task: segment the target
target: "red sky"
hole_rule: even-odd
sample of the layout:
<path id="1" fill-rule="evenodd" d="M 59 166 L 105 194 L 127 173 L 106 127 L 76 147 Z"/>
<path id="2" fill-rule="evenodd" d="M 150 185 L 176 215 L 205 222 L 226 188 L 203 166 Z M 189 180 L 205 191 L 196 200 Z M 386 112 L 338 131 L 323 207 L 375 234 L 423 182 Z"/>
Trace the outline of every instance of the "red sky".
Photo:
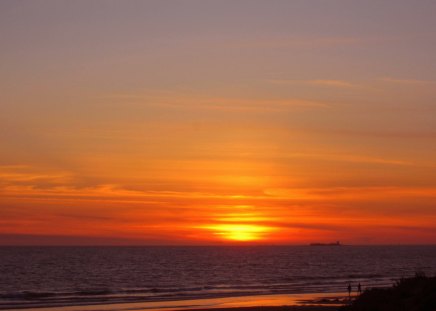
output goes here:
<path id="1" fill-rule="evenodd" d="M 189 1 L 180 2 L 142 1 L 61 2 L 55 1 L 3 1 L 0 5 L 0 36 L 2 40 L 0 82 L 0 244 L 269 244 L 300 244 L 337 241 L 350 244 L 413 244 L 436 243 L 436 69 L 435 4 L 430 2 L 384 1 L 378 3 L 333 1 Z"/>

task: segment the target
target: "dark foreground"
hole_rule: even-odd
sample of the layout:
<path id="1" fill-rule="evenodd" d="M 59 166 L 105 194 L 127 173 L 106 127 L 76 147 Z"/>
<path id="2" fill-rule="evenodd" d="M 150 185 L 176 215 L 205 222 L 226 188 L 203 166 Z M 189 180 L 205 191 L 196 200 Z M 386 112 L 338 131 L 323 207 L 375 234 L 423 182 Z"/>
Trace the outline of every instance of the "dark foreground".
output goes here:
<path id="1" fill-rule="evenodd" d="M 266 295 L 321 293 L 333 294 L 345 291 L 349 281 L 354 285 L 360 282 L 367 288 L 391 286 L 392 280 L 405 276 L 413 276 L 416 271 L 424 271 L 429 275 L 436 275 L 436 246 L 352 246 L 330 247 L 302 246 L 248 246 L 168 246 L 111 247 L 0 247 L 0 309 L 24 307 L 56 307 L 57 311 L 64 306 L 131 303 L 178 302 L 188 300 L 201 300 L 213 298 L 250 296 L 250 305 L 239 305 L 231 307 L 265 306 L 264 301 L 259 302 L 259 296 Z M 292 297 L 285 297 L 282 302 L 273 301 L 268 306 L 292 305 Z"/>
<path id="2" fill-rule="evenodd" d="M 256 296 L 215 298 L 195 300 L 158 302 L 140 302 L 99 305 L 92 305 L 26 308 L 21 306 L 25 309 L 35 311 L 142 311 L 160 311 L 165 310 L 170 311 L 334 311 L 432 311 L 436 311 L 436 277 L 428 277 L 423 274 L 418 274 L 414 277 L 401 279 L 389 288 L 373 288 L 367 290 L 359 296 L 350 299 L 342 294 L 324 294 L 320 296 L 315 294 Z"/>
<path id="3" fill-rule="evenodd" d="M 226 309 L 213 309 L 213 311 L 327 311 L 331 310 L 348 311 L 436 311 L 436 277 L 428 277 L 423 274 L 416 274 L 416 276 L 411 278 L 404 278 L 399 280 L 391 288 L 374 288 L 367 290 L 361 295 L 352 301 L 350 305 L 340 307 L 336 306 L 320 305 L 301 305 L 296 306 L 264 307 L 236 308 Z M 316 304 L 316 301 L 311 302 Z M 310 303 L 308 300 L 306 303 Z"/>
<path id="4" fill-rule="evenodd" d="M 228 308 L 224 308 L 216 309 L 218 308 L 210 309 L 195 309 L 195 311 L 337 311 L 339 307 L 335 306 L 319 306 L 313 305 L 315 306 L 281 306 L 273 307 L 275 306 L 255 307 L 250 307 Z"/>
<path id="5" fill-rule="evenodd" d="M 4 310 L 19 309 L 29 311 L 135 311 L 173 311 L 177 310 L 194 311 L 256 311 L 260 310 L 265 311 L 325 311 L 336 310 L 349 299 L 343 293 L 325 293 L 320 296 L 320 294 L 301 294 L 263 295 L 236 297 L 229 297 L 202 299 L 171 301 L 149 302 L 142 302 L 95 304 L 90 304 L 84 303 L 80 305 L 61 306 L 25 305 L 13 305 L 9 306 L 0 304 L 0 310 Z"/>
<path id="6" fill-rule="evenodd" d="M 398 281 L 390 288 L 375 288 L 366 291 L 349 306 L 343 307 L 339 310 L 344 311 L 417 311 L 436 311 L 436 277 L 427 277 L 423 274 L 418 274 L 412 278 L 405 278 Z"/>

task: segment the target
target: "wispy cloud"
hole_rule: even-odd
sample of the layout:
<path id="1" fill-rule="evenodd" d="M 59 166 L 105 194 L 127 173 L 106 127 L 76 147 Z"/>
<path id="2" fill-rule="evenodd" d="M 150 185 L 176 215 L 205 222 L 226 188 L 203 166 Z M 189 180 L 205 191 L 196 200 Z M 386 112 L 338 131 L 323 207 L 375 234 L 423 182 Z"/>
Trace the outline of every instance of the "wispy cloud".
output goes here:
<path id="1" fill-rule="evenodd" d="M 434 86 L 436 85 L 436 81 L 430 80 L 409 79 L 403 79 L 387 77 L 383 77 L 383 78 L 378 79 L 383 82 L 396 84 L 409 85 L 415 85 L 430 86 Z"/>
<path id="2" fill-rule="evenodd" d="M 70 181 L 72 176 L 69 172 L 63 171 L 56 171 L 44 169 L 36 169 L 26 165 L 5 165 L 0 167 L 0 184 L 13 184 L 17 183 L 24 184 L 49 183 L 55 184 L 64 183 Z"/>
<path id="3" fill-rule="evenodd" d="M 352 83 L 348 81 L 343 80 L 325 79 L 306 80 L 278 79 L 272 79 L 267 81 L 270 83 L 275 84 L 291 85 L 300 84 L 301 84 L 324 87 L 339 88 L 345 89 L 343 88 L 355 88 L 360 87 L 360 85 Z"/>
<path id="4" fill-rule="evenodd" d="M 314 85 L 316 85 L 329 87 L 344 88 L 353 88 L 358 86 L 356 85 L 351 83 L 343 80 L 311 80 L 307 82 Z"/>
<path id="5" fill-rule="evenodd" d="M 133 104 L 143 106 L 154 106 L 187 109 L 202 109 L 224 111 L 237 111 L 250 112 L 263 111 L 278 112 L 291 109 L 302 108 L 327 108 L 330 106 L 326 102 L 294 98 L 284 99 L 269 99 L 247 98 L 238 98 L 220 97 L 204 96 L 193 94 L 164 93 L 154 92 L 148 92 L 144 94 L 115 94 L 103 96 L 104 99 L 109 99 L 118 102 Z"/>
<path id="6" fill-rule="evenodd" d="M 415 130 L 407 131 L 396 130 L 398 131 L 390 130 L 365 130 L 331 129 L 326 132 L 324 131 L 313 131 L 319 133 L 324 133 L 338 135 L 368 137 L 373 137 L 394 138 L 403 139 L 407 138 L 420 139 L 432 139 L 436 138 L 436 131 L 419 131 Z"/>
<path id="7" fill-rule="evenodd" d="M 399 159 L 385 158 L 370 156 L 353 154 L 343 153 L 338 153 L 304 152 L 299 153 L 283 153 L 280 158 L 302 158 L 306 159 L 309 158 L 314 159 L 318 159 L 322 161 L 337 161 L 341 162 L 364 163 L 368 163 L 384 165 L 409 166 L 414 166 L 415 163 L 408 161 Z"/>
<path id="8" fill-rule="evenodd" d="M 233 46 L 239 47 L 260 48 L 301 48 L 299 49 L 308 48 L 330 48 L 342 46 L 350 46 L 375 42 L 379 42 L 387 39 L 383 39 L 374 37 L 357 37 L 335 36 L 281 36 L 283 37 L 263 38 L 255 38 L 247 40 L 243 40 L 239 39 L 236 43 L 229 43 Z"/>
<path id="9" fill-rule="evenodd" d="M 418 197 L 423 198 L 432 198 L 436 197 L 436 187 L 399 187 L 381 186 L 379 187 L 340 187 L 318 188 L 273 188 L 264 190 L 265 195 L 277 198 L 283 198 L 304 200 L 308 201 L 312 200 L 331 201 L 336 201 L 338 202 L 342 200 L 349 201 L 383 200 Z"/>

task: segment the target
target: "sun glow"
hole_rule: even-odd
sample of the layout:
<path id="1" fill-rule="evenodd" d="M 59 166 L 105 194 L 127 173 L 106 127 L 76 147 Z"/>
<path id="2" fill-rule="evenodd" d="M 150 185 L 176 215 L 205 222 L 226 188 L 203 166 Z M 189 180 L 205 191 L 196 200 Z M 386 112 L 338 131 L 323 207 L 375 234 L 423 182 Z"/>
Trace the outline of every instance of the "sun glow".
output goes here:
<path id="1" fill-rule="evenodd" d="M 267 227 L 258 225 L 250 224 L 222 224 L 218 225 L 213 225 L 204 227 L 213 231 L 215 235 L 219 236 L 227 240 L 239 241 L 244 242 L 262 240 L 268 232 L 272 231 L 272 228 Z"/>

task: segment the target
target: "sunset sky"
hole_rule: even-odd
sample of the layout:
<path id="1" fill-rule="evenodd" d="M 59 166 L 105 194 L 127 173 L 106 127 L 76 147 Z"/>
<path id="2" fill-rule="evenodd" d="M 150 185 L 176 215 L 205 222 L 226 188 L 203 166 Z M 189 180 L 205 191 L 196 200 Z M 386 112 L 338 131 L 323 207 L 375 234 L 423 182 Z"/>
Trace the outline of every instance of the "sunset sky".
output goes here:
<path id="1" fill-rule="evenodd" d="M 28 1 L 2 0 L 0 9 L 0 244 L 159 244 L 192 245 L 225 244 L 301 244 L 337 241 L 349 244 L 436 244 L 436 1 L 426 0 L 353 1 L 343 0 L 225 0 L 75 1 L 42 0 Z"/>

